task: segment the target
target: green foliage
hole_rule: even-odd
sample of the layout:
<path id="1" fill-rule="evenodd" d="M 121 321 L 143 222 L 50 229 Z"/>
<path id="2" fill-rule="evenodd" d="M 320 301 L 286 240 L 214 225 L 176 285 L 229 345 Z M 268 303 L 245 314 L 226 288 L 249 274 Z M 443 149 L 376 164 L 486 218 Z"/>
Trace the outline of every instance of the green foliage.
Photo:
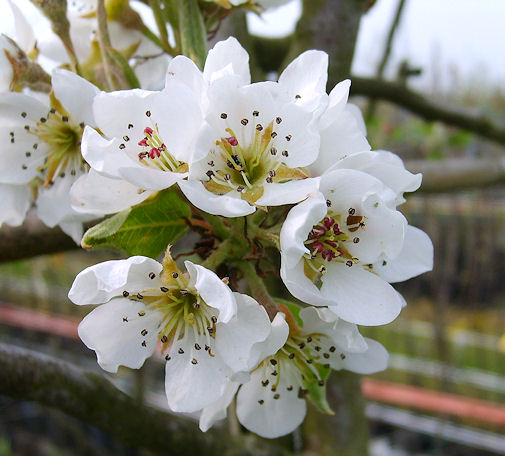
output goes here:
<path id="1" fill-rule="evenodd" d="M 186 0 L 179 3 L 179 16 L 178 20 L 180 29 L 180 34 L 182 53 L 193 60 L 202 70 L 203 68 L 207 53 L 207 32 L 199 5 L 197 0 Z"/>
<path id="2" fill-rule="evenodd" d="M 165 250 L 168 244 L 172 244 L 181 238 L 188 230 L 184 217 L 190 217 L 190 211 L 188 205 L 173 191 L 167 190 L 159 193 L 157 197 L 133 208 L 121 212 L 91 228 L 86 232 L 81 243 L 84 248 L 100 247 L 105 248 L 111 248 L 122 251 L 129 255 L 142 255 L 156 258 Z"/>

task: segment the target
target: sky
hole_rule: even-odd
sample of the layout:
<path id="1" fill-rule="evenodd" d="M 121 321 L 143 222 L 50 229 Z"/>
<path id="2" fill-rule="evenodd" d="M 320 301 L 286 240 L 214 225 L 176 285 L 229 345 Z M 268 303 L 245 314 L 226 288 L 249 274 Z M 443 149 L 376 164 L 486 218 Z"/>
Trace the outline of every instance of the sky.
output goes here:
<path id="1" fill-rule="evenodd" d="M 431 89 L 435 85 L 446 88 L 458 84 L 464 87 L 470 87 L 475 84 L 505 88 L 505 0 L 407 0 L 393 46 L 393 52 L 385 74 L 393 77 L 400 62 L 407 57 L 412 66 L 421 66 L 425 72 L 413 83 L 420 88 Z M 399 0 L 379 0 L 362 19 L 353 68 L 353 73 L 367 76 L 373 74 L 382 55 L 386 38 Z M 281 36 L 291 31 L 300 12 L 300 0 L 295 0 L 289 4 L 264 15 L 262 19 L 249 15 L 249 26 L 255 33 L 276 36 Z"/>
<path id="2" fill-rule="evenodd" d="M 393 45 L 393 51 L 385 76 L 394 76 L 399 63 L 407 57 L 412 66 L 423 67 L 423 76 L 410 80 L 418 89 L 442 89 L 457 86 L 472 88 L 476 86 L 490 88 L 499 87 L 505 90 L 505 53 L 503 49 L 505 41 L 505 0 L 406 0 L 406 6 Z M 362 19 L 353 68 L 353 74 L 368 76 L 373 75 L 382 54 L 389 27 L 399 0 L 379 0 Z M 265 14 L 260 19 L 251 13 L 248 18 L 250 28 L 254 33 L 280 37 L 291 32 L 300 13 L 300 0 L 294 0 L 288 4 Z M 12 32 L 13 22 L 5 0 L 0 0 L 0 11 L 6 12 L 0 16 L 0 31 Z M 34 17 L 34 6 L 27 0 L 14 0 L 28 16 Z"/>

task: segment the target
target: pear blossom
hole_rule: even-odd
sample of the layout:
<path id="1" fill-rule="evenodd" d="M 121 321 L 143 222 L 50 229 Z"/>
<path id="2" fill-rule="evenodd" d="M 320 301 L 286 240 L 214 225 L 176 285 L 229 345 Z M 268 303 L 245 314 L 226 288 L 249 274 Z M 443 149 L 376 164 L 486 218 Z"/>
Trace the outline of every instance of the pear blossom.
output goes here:
<path id="1" fill-rule="evenodd" d="M 424 272 L 431 263 L 432 250 L 427 235 L 419 247 L 419 256 L 410 255 L 411 247 L 406 248 L 407 222 L 403 215 L 395 209 L 394 202 L 397 194 L 374 177 L 360 171 L 345 169 L 338 169 L 322 175 L 319 191 L 292 209 L 287 216 L 280 233 L 281 252 L 281 277 L 291 293 L 302 301 L 319 306 L 327 306 L 341 318 L 352 323 L 367 325 L 377 325 L 389 323 L 399 314 L 403 304 L 402 298 L 375 269 L 377 262 L 386 259 L 390 260 L 406 255 L 413 263 L 411 271 Z"/>
<path id="2" fill-rule="evenodd" d="M 47 225 L 51 227 L 58 225 L 78 243 L 82 235 L 82 222 L 95 217 L 88 215 L 84 216 L 72 211 L 70 204 L 69 191 L 72 184 L 78 177 L 86 172 L 86 166 L 80 152 L 81 137 L 85 124 L 94 124 L 91 105 L 94 96 L 98 93 L 98 89 L 86 80 L 66 70 L 55 70 L 52 77 L 54 97 L 44 103 L 31 95 L 16 93 L 0 94 L 0 117 L 3 123 L 0 134 L 4 144 L 0 153 L 3 165 L 0 171 L 0 184 L 12 186 L 9 191 L 16 193 L 16 198 L 11 199 L 13 206 L 9 211 L 16 211 L 18 215 L 15 220 L 2 217 L 0 222 L 20 224 L 32 202 L 36 199 L 37 215 Z M 80 97 L 74 96 L 78 90 Z"/>
<path id="3" fill-rule="evenodd" d="M 176 412 L 195 412 L 213 403 L 225 392 L 233 373 L 247 368 L 251 350 L 255 344 L 264 341 L 270 333 L 270 322 L 265 310 L 258 303 L 248 296 L 232 292 L 212 271 L 188 261 L 184 262 L 188 273 L 183 273 L 168 255 L 163 264 L 146 257 L 136 256 L 123 260 L 108 261 L 88 268 L 77 275 L 68 296 L 76 305 L 101 304 L 85 317 L 79 326 L 79 334 L 84 343 L 96 352 L 99 365 L 106 371 L 116 372 L 120 365 L 132 368 L 139 368 L 160 343 L 166 362 L 165 388 L 169 407 Z"/>
<path id="4" fill-rule="evenodd" d="M 388 354 L 382 345 L 375 341 L 361 336 L 355 325 L 342 321 L 332 312 L 327 309 L 308 307 L 298 313 L 304 326 L 298 328 L 291 315 L 286 320 L 281 312 L 277 315 L 272 323 L 272 332 L 266 341 L 257 345 L 264 350 L 257 352 L 260 361 L 247 380 L 240 387 L 240 382 L 232 382 L 219 400 L 203 410 L 200 419 L 200 428 L 205 431 L 216 421 L 225 417 L 225 411 L 237 389 L 237 416 L 241 424 L 249 430 L 263 437 L 275 438 L 294 431 L 302 422 L 306 413 L 306 400 L 308 384 L 323 388 L 325 382 L 320 373 L 319 366 L 329 369 L 339 370 L 344 369 L 363 374 L 373 373 L 385 369 L 387 365 Z"/>
<path id="5" fill-rule="evenodd" d="M 149 196 L 152 192 L 168 188 L 187 176 L 191 153 L 197 130 L 201 122 L 201 114 L 199 105 L 188 88 L 184 85 L 176 84 L 159 92 L 139 89 L 102 93 L 95 97 L 92 108 L 99 132 L 88 126 L 84 131 L 82 143 L 82 155 L 95 173 L 80 181 L 72 191 L 72 198 L 75 210 L 84 212 L 95 210 L 98 204 L 105 213 L 112 213 L 138 203 Z M 111 190 L 102 196 L 97 195 L 98 191 L 107 187 Z M 89 187 L 90 182 L 99 185 L 96 190 Z"/>

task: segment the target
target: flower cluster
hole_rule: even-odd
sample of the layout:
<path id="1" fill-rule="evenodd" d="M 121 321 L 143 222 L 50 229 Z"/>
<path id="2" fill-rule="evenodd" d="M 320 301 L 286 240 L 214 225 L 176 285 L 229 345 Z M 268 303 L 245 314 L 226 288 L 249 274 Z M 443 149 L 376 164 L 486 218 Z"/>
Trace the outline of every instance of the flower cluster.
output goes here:
<path id="1" fill-rule="evenodd" d="M 161 263 L 138 252 L 127 259 L 108 261 L 85 269 L 76 277 L 68 296 L 77 305 L 99 305 L 80 322 L 79 335 L 105 371 L 116 372 L 120 366 L 139 369 L 149 356 L 162 356 L 166 363 L 165 387 L 168 406 L 173 412 L 198 413 L 203 432 L 225 416 L 227 407 L 235 398 L 237 418 L 246 429 L 271 439 L 291 432 L 304 420 L 307 399 L 331 414 L 323 394 L 331 371 L 344 369 L 366 375 L 386 368 L 388 354 L 379 342 L 362 337 L 356 325 L 385 325 L 397 317 L 406 302 L 390 284 L 407 279 L 432 269 L 432 241 L 420 230 L 410 226 L 398 209 L 404 193 L 418 189 L 422 176 L 409 173 L 398 156 L 386 151 L 371 151 L 360 110 L 348 102 L 350 81 L 343 81 L 326 94 L 328 56 L 322 51 L 307 51 L 294 60 L 275 81 L 251 82 L 248 54 L 233 37 L 210 49 L 202 71 L 191 59 L 180 54 L 168 62 L 163 88 L 154 91 L 148 82 L 140 88 L 105 91 L 75 73 L 61 69 L 53 70 L 49 96 L 29 92 L 0 94 L 0 115 L 3 119 L 0 182 L 2 207 L 0 223 L 20 224 L 33 203 L 41 220 L 49 226 L 59 225 L 77 241 L 82 239 L 82 222 L 117 213 L 99 225 L 105 243 L 132 252 L 131 243 L 168 246 Z M 159 226 L 173 224 L 199 234 L 193 250 L 187 251 L 191 238 L 177 248 L 190 257 L 183 264 L 174 260 L 170 248 L 181 236 Z M 262 279 L 268 272 L 280 278 L 289 292 L 273 299 Z M 161 199 L 169 193 L 184 215 L 177 219 L 175 206 L 160 215 Z M 76 21 L 94 21 L 94 1 L 89 8 L 76 14 Z M 133 231 L 127 247 L 116 234 L 124 226 Z M 215 2 L 225 9 L 245 2 Z M 93 42 L 81 55 L 93 54 Z M 92 238 L 85 234 L 84 243 L 91 246 Z M 265 7 L 282 2 L 263 2 Z"/>

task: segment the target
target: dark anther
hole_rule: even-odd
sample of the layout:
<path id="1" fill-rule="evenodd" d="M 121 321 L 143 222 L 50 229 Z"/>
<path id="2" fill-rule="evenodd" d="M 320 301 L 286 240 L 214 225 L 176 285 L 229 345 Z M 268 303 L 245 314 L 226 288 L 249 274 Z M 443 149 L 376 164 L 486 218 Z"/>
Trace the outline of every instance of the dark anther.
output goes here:
<path id="1" fill-rule="evenodd" d="M 142 341 L 141 345 L 144 347 L 146 347 L 146 341 L 144 341 L 146 340 Z"/>
<path id="2" fill-rule="evenodd" d="M 197 364 L 197 361 L 194 357 L 191 361 L 192 364 L 195 365 Z"/>
<path id="3" fill-rule="evenodd" d="M 222 118 L 220 119 L 227 119 L 227 114 L 225 113 L 221 113 L 220 117 Z"/>
<path id="4" fill-rule="evenodd" d="M 122 321 L 123 319 L 123 322 L 128 322 L 128 317 L 123 317 Z"/>
<path id="5" fill-rule="evenodd" d="M 155 273 L 151 272 L 149 273 L 149 277 L 151 280 L 155 278 L 156 277 Z"/>
<path id="6" fill-rule="evenodd" d="M 178 278 L 178 273 L 177 272 L 173 272 L 172 275 L 172 276 L 174 279 Z"/>
<path id="7" fill-rule="evenodd" d="M 160 340 L 161 340 L 162 343 L 166 343 L 168 341 L 168 337 L 165 335 L 163 335 Z"/>
<path id="8" fill-rule="evenodd" d="M 180 354 L 184 354 L 184 350 L 181 348 L 179 348 L 178 353 Z"/>
<path id="9" fill-rule="evenodd" d="M 166 355 L 165 358 L 166 361 L 168 361 L 172 358 L 168 355 Z"/>
<path id="10" fill-rule="evenodd" d="M 124 141 L 128 142 L 129 141 L 129 137 L 126 135 L 123 136 Z"/>
<path id="11" fill-rule="evenodd" d="M 248 119 L 245 118 L 241 120 L 241 124 L 245 126 L 248 124 Z"/>
<path id="12" fill-rule="evenodd" d="M 146 336 L 148 333 L 149 332 L 145 329 L 144 328 L 141 332 L 142 337 L 143 336 Z"/>
<path id="13" fill-rule="evenodd" d="M 343 353 L 341 353 L 340 356 L 343 361 L 346 357 L 347 356 Z"/>
<path id="14" fill-rule="evenodd" d="M 336 347 L 335 346 L 331 346 L 329 349 L 329 351 L 333 353 L 334 351 L 335 353 Z"/>
<path id="15" fill-rule="evenodd" d="M 197 343 L 196 342 L 194 346 L 196 350 L 200 350 L 201 348 L 201 346 Z"/>
<path id="16" fill-rule="evenodd" d="M 125 298 L 129 296 L 129 292 L 125 290 L 124 292 L 123 290 L 123 297 L 125 297 Z"/>
<path id="17" fill-rule="evenodd" d="M 355 210 L 354 208 L 350 208 L 348 211 L 349 215 L 354 215 L 356 211 Z"/>
<path id="18" fill-rule="evenodd" d="M 125 150 L 125 144 L 122 143 L 119 145 L 119 149 L 123 150 L 124 148 Z"/>
<path id="19" fill-rule="evenodd" d="M 143 299 L 143 295 L 142 295 L 139 293 L 136 295 L 137 299 L 142 300 Z"/>
<path id="20" fill-rule="evenodd" d="M 146 315 L 146 312 L 143 310 L 142 310 L 138 312 L 138 316 L 142 317 Z"/>
<path id="21" fill-rule="evenodd" d="M 275 359 L 270 359 L 270 363 L 275 366 L 277 364 L 277 360 Z"/>
<path id="22" fill-rule="evenodd" d="M 159 288 L 161 289 L 160 290 L 165 293 L 168 292 L 168 288 L 163 286 Z"/>
<path id="23" fill-rule="evenodd" d="M 279 124 L 282 122 L 282 118 L 281 117 L 277 117 L 276 119 L 276 123 Z"/>
<path id="24" fill-rule="evenodd" d="M 151 115 L 151 111 L 147 110 L 149 111 L 145 111 L 147 112 L 145 113 L 147 117 L 150 117 Z"/>
<path id="25" fill-rule="evenodd" d="M 256 117 L 259 116 L 259 111 L 255 110 L 256 111 L 253 111 L 252 115 Z"/>

